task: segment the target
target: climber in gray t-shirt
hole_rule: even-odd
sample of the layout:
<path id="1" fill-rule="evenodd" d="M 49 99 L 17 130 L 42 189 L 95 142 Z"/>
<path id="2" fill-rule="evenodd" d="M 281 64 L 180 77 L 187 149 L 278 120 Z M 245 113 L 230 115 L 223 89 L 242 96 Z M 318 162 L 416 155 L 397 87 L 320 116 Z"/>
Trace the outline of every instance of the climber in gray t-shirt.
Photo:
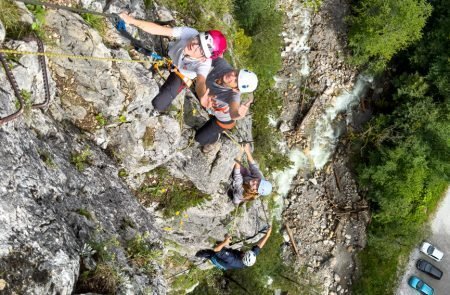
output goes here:
<path id="1" fill-rule="evenodd" d="M 196 84 L 196 93 L 200 96 L 204 96 L 206 89 L 206 78 L 210 69 L 212 60 L 222 55 L 227 47 L 226 40 L 223 34 L 219 31 L 213 30 L 201 33 L 192 28 L 184 27 L 177 27 L 173 28 L 162 26 L 152 22 L 140 20 L 134 18 L 125 13 L 118 15 L 127 23 L 135 26 L 151 34 L 172 37 L 177 41 L 169 43 L 169 50 L 168 54 L 179 71 L 183 76 L 192 79 L 197 79 Z M 166 110 L 177 95 L 185 86 L 181 78 L 172 71 L 161 89 L 159 94 L 153 99 L 152 103 L 154 107 L 158 112 Z"/>
<path id="2" fill-rule="evenodd" d="M 224 130 L 233 128 L 236 121 L 245 117 L 252 102 L 252 99 L 241 105 L 240 94 L 245 93 L 252 92 L 256 89 L 258 81 L 257 77 L 253 72 L 246 70 L 237 70 L 232 68 L 224 58 L 218 58 L 212 61 L 212 70 L 208 75 L 206 82 L 207 89 L 204 96 L 200 98 L 202 106 L 209 110 L 214 116 L 203 126 L 197 132 L 195 138 L 203 147 L 203 152 L 207 153 L 214 149 L 213 144 L 217 142 L 220 135 Z"/>

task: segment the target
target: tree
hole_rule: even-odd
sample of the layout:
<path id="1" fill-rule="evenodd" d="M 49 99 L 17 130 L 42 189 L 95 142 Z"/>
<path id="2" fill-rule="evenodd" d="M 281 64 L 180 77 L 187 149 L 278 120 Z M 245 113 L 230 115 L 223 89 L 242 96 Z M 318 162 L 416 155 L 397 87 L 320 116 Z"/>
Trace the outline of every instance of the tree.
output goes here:
<path id="1" fill-rule="evenodd" d="M 353 52 L 352 60 L 355 64 L 360 65 L 368 64 L 371 71 L 379 71 L 383 69 L 388 61 L 400 50 L 405 48 L 412 43 L 420 39 L 422 35 L 421 31 L 431 13 L 431 5 L 424 0 L 363 0 L 357 7 L 353 9 L 354 14 L 348 19 L 350 28 L 349 33 L 349 45 Z"/>

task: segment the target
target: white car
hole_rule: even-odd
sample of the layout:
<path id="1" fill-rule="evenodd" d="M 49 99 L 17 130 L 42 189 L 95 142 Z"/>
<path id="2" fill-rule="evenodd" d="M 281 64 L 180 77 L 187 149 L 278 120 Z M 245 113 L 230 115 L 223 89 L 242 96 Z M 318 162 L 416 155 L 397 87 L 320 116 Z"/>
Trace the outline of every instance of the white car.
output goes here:
<path id="1" fill-rule="evenodd" d="M 420 248 L 420 251 L 433 259 L 437 261 L 440 261 L 444 255 L 443 252 L 436 248 L 434 246 L 427 242 L 423 242 Z"/>

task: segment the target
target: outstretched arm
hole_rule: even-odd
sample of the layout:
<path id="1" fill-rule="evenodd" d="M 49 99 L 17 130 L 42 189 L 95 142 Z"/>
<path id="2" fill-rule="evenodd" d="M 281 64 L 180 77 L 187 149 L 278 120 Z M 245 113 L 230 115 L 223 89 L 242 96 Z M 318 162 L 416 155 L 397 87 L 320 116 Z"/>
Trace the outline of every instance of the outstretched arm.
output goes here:
<path id="1" fill-rule="evenodd" d="M 257 244 L 257 246 L 261 249 L 262 249 L 270 236 L 272 229 L 272 227 L 269 227 L 267 232 L 264 237 L 259 240 Z"/>
<path id="2" fill-rule="evenodd" d="M 173 28 L 167 27 L 165 27 L 149 21 L 138 20 L 127 14 L 126 12 L 123 12 L 119 14 L 120 18 L 124 20 L 127 24 L 133 25 L 139 28 L 148 33 L 155 35 L 160 35 L 164 36 L 173 37 Z"/>
<path id="3" fill-rule="evenodd" d="M 216 246 L 213 250 L 215 252 L 220 252 L 224 247 L 229 245 L 231 241 L 232 237 L 231 236 L 227 234 L 225 237 L 224 241 L 223 241 Z"/>

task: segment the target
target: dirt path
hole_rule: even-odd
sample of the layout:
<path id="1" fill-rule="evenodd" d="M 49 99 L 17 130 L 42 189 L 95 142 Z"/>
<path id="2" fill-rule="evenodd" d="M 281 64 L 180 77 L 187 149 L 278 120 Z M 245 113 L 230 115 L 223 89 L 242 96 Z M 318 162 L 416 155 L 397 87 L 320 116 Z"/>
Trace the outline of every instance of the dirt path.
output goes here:
<path id="1" fill-rule="evenodd" d="M 450 196 L 450 189 L 448 189 L 447 193 L 431 223 L 432 234 L 427 240 L 444 252 L 444 258 L 439 262 L 435 262 L 423 254 L 419 252 L 418 248 L 419 246 L 412 251 L 406 271 L 401 281 L 396 293 L 398 295 L 415 295 L 417 294 L 407 283 L 408 278 L 412 275 L 416 275 L 422 279 L 428 284 L 434 288 L 435 294 L 439 295 L 450 294 L 450 282 L 449 278 L 450 274 Z M 443 276 L 441 280 L 436 280 L 423 273 L 419 272 L 415 267 L 415 264 L 418 258 L 424 258 L 443 271 Z"/>

